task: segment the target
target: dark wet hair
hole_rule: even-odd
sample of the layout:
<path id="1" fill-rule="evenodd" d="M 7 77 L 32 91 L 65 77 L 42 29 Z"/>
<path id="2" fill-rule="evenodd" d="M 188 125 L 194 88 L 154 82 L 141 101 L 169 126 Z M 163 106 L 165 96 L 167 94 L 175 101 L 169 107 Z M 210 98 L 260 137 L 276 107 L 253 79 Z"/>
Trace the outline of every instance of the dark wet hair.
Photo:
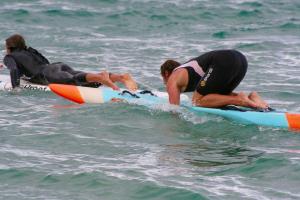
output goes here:
<path id="1" fill-rule="evenodd" d="M 181 65 L 180 63 L 174 60 L 168 60 L 164 62 L 161 66 L 161 75 L 163 75 L 166 73 L 164 72 L 168 72 L 170 75 L 174 69 Z"/>
<path id="2" fill-rule="evenodd" d="M 26 45 L 25 41 L 23 37 L 24 36 L 22 36 L 18 34 L 15 34 L 11 36 L 6 39 L 6 47 L 11 51 L 18 50 L 22 50 L 27 48 Z"/>

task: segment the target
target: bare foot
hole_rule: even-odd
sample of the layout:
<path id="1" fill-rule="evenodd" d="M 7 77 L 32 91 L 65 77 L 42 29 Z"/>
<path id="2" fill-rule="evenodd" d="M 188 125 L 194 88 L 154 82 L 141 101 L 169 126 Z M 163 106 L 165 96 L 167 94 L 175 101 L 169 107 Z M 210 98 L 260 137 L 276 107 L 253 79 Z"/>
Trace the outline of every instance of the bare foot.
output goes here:
<path id="1" fill-rule="evenodd" d="M 241 92 L 237 94 L 238 97 L 241 103 L 241 106 L 253 108 L 258 108 L 258 106 L 255 102 L 248 98 L 248 97 L 245 93 Z"/>
<path id="2" fill-rule="evenodd" d="M 249 99 L 255 102 L 258 106 L 258 108 L 262 108 L 264 109 L 269 107 L 269 105 L 259 96 L 257 92 L 251 92 L 248 97 Z"/>
<path id="3" fill-rule="evenodd" d="M 113 83 L 110 79 L 109 77 L 109 73 L 105 71 L 98 74 L 98 76 L 99 74 L 101 78 L 100 83 L 107 86 L 112 88 L 114 90 L 120 90 L 120 88 Z"/>
<path id="4" fill-rule="evenodd" d="M 130 74 L 126 73 L 127 74 L 122 75 L 122 80 L 120 81 L 124 84 L 126 88 L 130 90 L 135 91 L 139 88 L 138 87 L 136 83 L 133 79 Z"/>

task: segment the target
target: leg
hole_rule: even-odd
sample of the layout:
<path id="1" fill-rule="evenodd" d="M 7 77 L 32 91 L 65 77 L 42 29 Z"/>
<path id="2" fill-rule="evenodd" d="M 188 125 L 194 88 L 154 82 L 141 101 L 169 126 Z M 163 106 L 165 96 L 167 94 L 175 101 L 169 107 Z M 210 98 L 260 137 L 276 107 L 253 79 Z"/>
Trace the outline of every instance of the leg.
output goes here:
<path id="1" fill-rule="evenodd" d="M 258 108 L 259 106 L 257 103 L 248 98 L 248 96 L 242 92 L 237 94 L 238 95 L 228 95 L 214 94 L 202 95 L 197 92 L 195 92 L 193 96 L 193 103 L 195 106 L 208 107 L 214 108 L 215 107 L 222 107 L 228 105 L 233 105 L 247 107 L 254 108 Z"/>
<path id="2" fill-rule="evenodd" d="M 79 73 L 74 76 L 77 81 L 80 82 L 85 83 L 83 82 L 93 83 L 97 82 L 107 86 L 110 87 L 115 90 L 119 90 L 119 87 L 113 82 L 120 82 L 124 84 L 129 90 L 133 90 L 133 91 L 137 90 L 137 86 L 135 82 L 131 77 L 129 74 L 124 74 L 120 75 L 116 74 L 109 74 L 108 72 L 104 71 L 105 72 L 97 73 L 98 74 L 92 73 Z"/>
<path id="3" fill-rule="evenodd" d="M 110 87 L 115 90 L 119 90 L 119 87 L 114 84 L 114 82 L 120 82 L 124 84 L 128 89 L 133 90 L 137 90 L 137 86 L 135 82 L 129 74 L 110 74 L 105 71 L 96 74 L 94 73 L 87 73 L 80 71 L 75 71 L 74 69 L 67 65 L 63 63 L 60 64 L 60 69 L 61 73 L 67 73 L 74 76 L 74 82 L 78 84 L 79 83 L 86 83 L 84 82 L 93 83 L 100 83 L 109 87 Z"/>
<path id="4" fill-rule="evenodd" d="M 251 92 L 248 97 L 248 98 L 254 102 L 259 105 L 259 108 L 265 108 L 269 107 L 268 103 L 263 100 L 258 94 L 257 92 Z"/>
<path id="5" fill-rule="evenodd" d="M 85 76 L 86 81 L 89 82 L 98 82 L 109 87 L 110 87 L 115 90 L 119 90 L 119 87 L 115 85 L 111 79 L 110 79 L 109 75 L 110 74 L 105 71 L 98 74 L 88 73 Z"/>
<path id="6" fill-rule="evenodd" d="M 81 85 L 81 83 L 95 83 L 95 82 L 103 84 L 114 89 L 115 90 L 119 90 L 119 88 L 110 80 L 109 75 L 107 72 L 103 72 L 98 74 L 89 73 L 85 73 L 80 71 L 76 71 L 67 65 L 63 63 L 54 63 L 56 64 L 49 65 L 43 72 L 45 77 L 49 83 L 59 83 L 64 84 Z"/>
<path id="7" fill-rule="evenodd" d="M 80 71 L 75 71 L 74 69 L 67 65 L 63 63 L 61 67 L 61 70 L 66 73 L 68 73 L 74 76 L 75 82 L 84 83 L 84 82 L 93 83 L 100 83 L 109 87 L 110 87 L 115 90 L 119 90 L 119 88 L 110 80 L 109 75 L 108 73 L 104 71 L 104 72 L 97 74 L 91 73 L 87 73 Z"/>
<path id="8" fill-rule="evenodd" d="M 62 63 L 61 70 L 62 71 L 68 72 L 69 73 L 73 75 L 74 75 L 81 73 L 85 73 L 81 71 L 77 71 L 75 70 L 71 67 L 66 64 Z"/>
<path id="9" fill-rule="evenodd" d="M 123 84 L 124 84 L 127 89 L 135 91 L 138 88 L 136 83 L 131 76 L 131 75 L 127 73 L 123 74 L 116 74 L 110 73 L 109 77 L 112 82 L 119 82 Z"/>

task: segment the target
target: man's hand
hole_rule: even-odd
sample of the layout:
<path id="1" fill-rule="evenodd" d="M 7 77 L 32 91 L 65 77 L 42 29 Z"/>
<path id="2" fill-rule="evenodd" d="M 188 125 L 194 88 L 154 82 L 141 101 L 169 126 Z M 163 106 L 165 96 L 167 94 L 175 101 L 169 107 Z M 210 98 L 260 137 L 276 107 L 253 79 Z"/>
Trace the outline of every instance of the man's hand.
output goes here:
<path id="1" fill-rule="evenodd" d="M 200 102 L 203 97 L 203 95 L 199 94 L 196 90 L 193 94 L 192 101 L 193 105 L 196 106 L 201 106 L 201 102 Z"/>
<path id="2" fill-rule="evenodd" d="M 22 88 L 18 87 L 16 87 L 12 89 L 11 92 L 13 94 L 19 94 L 22 90 Z"/>

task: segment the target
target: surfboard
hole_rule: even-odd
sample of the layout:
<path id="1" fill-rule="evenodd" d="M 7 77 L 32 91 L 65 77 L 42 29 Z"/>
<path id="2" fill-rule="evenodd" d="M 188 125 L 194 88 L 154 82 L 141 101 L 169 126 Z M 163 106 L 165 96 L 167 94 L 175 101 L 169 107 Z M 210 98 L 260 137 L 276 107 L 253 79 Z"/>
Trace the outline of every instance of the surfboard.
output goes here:
<path id="1" fill-rule="evenodd" d="M 24 89 L 24 90 L 41 91 L 51 91 L 49 87 L 45 85 L 42 85 L 31 83 L 25 80 L 26 79 L 21 79 L 20 82 L 20 88 Z M 12 90 L 11 80 L 9 75 L 0 75 L 0 91 L 8 91 Z"/>
<path id="2" fill-rule="evenodd" d="M 113 99 L 119 99 L 137 103 L 142 102 L 142 104 L 163 104 L 168 103 L 168 94 L 165 92 L 153 91 L 143 90 L 139 90 L 135 92 L 131 92 L 127 90 L 122 89 L 119 91 L 115 91 L 108 87 L 104 87 L 94 88 L 78 86 L 71 85 L 57 84 L 49 84 L 49 88 L 55 93 L 60 96 L 70 100 L 71 101 L 81 104 L 86 103 L 96 103 L 100 104 L 104 103 L 109 102 Z M 189 99 L 187 95 L 182 94 L 181 97 L 182 101 L 187 102 Z"/>
<path id="3" fill-rule="evenodd" d="M 110 88 L 105 87 L 97 88 L 91 88 L 78 86 L 57 84 L 50 84 L 49 86 L 52 91 L 58 95 L 64 98 L 69 100 L 80 104 L 87 103 L 103 103 L 108 102 L 115 98 L 125 100 L 129 102 L 143 102 L 140 104 L 152 104 L 152 105 L 164 103 L 168 103 L 168 97 L 167 93 L 160 92 L 142 91 L 138 91 L 133 93 L 127 90 L 115 91 Z M 216 115 L 239 122 L 243 124 L 251 124 L 263 126 L 277 127 L 281 128 L 300 129 L 300 113 L 293 113 L 274 111 L 270 111 L 262 112 L 245 108 L 239 107 L 227 108 L 223 109 L 198 107 L 190 106 L 184 102 L 187 102 L 188 99 L 184 99 L 182 107 L 183 106 L 193 112 L 200 114 L 211 114 Z M 180 98 L 185 98 L 184 96 Z"/>

